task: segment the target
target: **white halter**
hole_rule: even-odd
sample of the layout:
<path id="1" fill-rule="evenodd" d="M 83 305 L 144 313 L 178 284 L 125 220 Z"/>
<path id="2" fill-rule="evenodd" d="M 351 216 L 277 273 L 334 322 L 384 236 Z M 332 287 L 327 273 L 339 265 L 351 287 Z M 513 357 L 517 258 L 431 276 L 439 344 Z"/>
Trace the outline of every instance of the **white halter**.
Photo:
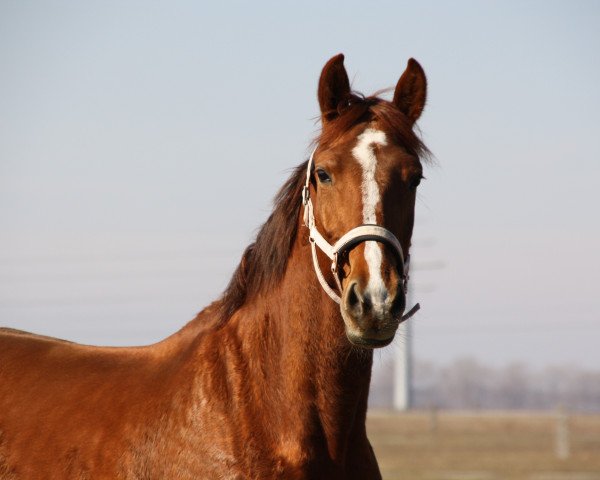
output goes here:
<path id="1" fill-rule="evenodd" d="M 340 294 L 343 290 L 338 276 L 339 258 L 340 254 L 348 250 L 359 243 L 366 241 L 377 241 L 389 245 L 396 254 L 402 276 L 403 289 L 406 295 L 407 290 L 409 263 L 409 254 L 405 258 L 400 244 L 396 236 L 390 231 L 381 226 L 372 224 L 363 224 L 356 227 L 347 232 L 332 245 L 322 236 L 316 227 L 309 187 L 314 161 L 315 147 L 310 156 L 307 167 L 306 181 L 302 191 L 302 201 L 304 208 L 304 223 L 309 229 L 309 238 L 315 272 L 322 287 L 329 296 L 337 303 L 341 304 L 341 298 L 327 282 L 320 268 L 316 250 L 317 245 L 332 261 L 331 268 Z M 411 317 L 421 308 L 418 302 L 410 311 L 401 317 L 401 322 Z"/>

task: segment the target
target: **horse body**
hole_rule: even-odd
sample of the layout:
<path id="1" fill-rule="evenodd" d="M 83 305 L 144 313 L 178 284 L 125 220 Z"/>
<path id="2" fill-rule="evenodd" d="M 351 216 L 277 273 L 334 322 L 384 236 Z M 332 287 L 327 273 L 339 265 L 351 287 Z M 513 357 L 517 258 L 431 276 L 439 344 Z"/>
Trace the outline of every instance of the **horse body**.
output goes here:
<path id="1" fill-rule="evenodd" d="M 0 390 L 0 478 L 13 479 L 53 478 L 57 479 L 112 478 L 134 479 L 153 478 L 257 478 L 377 478 L 377 466 L 364 429 L 372 352 L 354 349 L 343 340 L 343 329 L 329 300 L 312 283 L 308 257 L 301 262 L 305 268 L 291 268 L 278 289 L 269 293 L 277 300 L 278 309 L 266 298 L 243 307 L 217 331 L 202 331 L 202 325 L 209 324 L 215 308 L 211 306 L 177 334 L 154 346 L 135 348 L 107 348 L 91 347 L 29 334 L 3 333 L 0 337 L 0 385 L 12 385 Z M 297 256 L 309 256 L 306 246 L 297 246 Z M 305 305 L 317 306 L 310 311 Z"/>
<path id="2" fill-rule="evenodd" d="M 396 89 L 393 104 L 371 96 L 365 99 L 351 94 L 341 54 L 326 64 L 318 87 L 323 126 L 312 172 L 312 160 L 299 166 L 277 196 L 273 212 L 245 254 L 222 298 L 210 305 L 179 332 L 153 346 L 126 348 L 92 347 L 7 329 L 0 330 L 0 479 L 222 479 L 380 479 L 379 467 L 367 437 L 365 424 L 373 348 L 391 342 L 404 310 L 405 271 L 395 251 L 408 253 L 412 231 L 415 190 L 421 175 L 418 154 L 426 151 L 411 129 L 424 104 L 425 77 L 417 63 L 411 60 Z M 379 242 L 378 234 L 335 254 L 335 268 L 324 275 L 322 282 L 339 286 L 339 295 L 332 296 L 317 284 L 313 268 L 327 266 L 327 259 L 310 244 L 302 213 L 301 192 L 305 207 L 309 192 L 314 201 L 314 226 L 330 244 L 361 222 L 378 224 L 397 244 L 394 250 Z M 343 160 L 354 155 L 358 162 Z"/>

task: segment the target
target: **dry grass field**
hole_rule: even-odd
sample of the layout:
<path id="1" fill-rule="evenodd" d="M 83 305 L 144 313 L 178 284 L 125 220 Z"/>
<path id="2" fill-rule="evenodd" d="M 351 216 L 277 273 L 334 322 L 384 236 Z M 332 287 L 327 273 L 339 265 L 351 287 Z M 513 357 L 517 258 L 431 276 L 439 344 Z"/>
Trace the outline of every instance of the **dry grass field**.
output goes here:
<path id="1" fill-rule="evenodd" d="M 570 415 L 562 424 L 567 426 L 569 451 L 568 458 L 560 459 L 556 456 L 557 415 L 550 413 L 480 413 L 420 412 L 397 414 L 376 411 L 370 413 L 367 426 L 370 440 L 375 450 L 384 480 L 600 480 L 600 415 Z"/>

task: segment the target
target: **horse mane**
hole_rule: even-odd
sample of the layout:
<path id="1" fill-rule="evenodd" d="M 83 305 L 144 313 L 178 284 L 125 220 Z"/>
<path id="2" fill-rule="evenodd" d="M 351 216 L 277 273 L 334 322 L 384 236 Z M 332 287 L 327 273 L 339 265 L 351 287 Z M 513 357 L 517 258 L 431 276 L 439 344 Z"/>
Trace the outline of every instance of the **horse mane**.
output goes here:
<path id="1" fill-rule="evenodd" d="M 275 196 L 273 211 L 258 232 L 255 241 L 246 248 L 240 262 L 223 294 L 216 304 L 218 314 L 217 325 L 222 325 L 247 301 L 253 298 L 260 292 L 277 284 L 285 273 L 288 259 L 296 237 L 301 204 L 301 192 L 306 176 L 307 160 L 293 170 L 291 175 Z M 327 127 L 314 139 L 313 144 L 326 149 L 346 132 L 358 124 L 377 120 L 386 131 L 390 133 L 398 144 L 403 146 L 409 154 L 428 159 L 429 150 L 415 133 L 409 120 L 394 104 L 376 96 L 366 97 L 353 92 L 338 105 L 336 118 L 327 122 Z"/>
<path id="2" fill-rule="evenodd" d="M 219 325 L 225 322 L 248 299 L 253 297 L 264 288 L 270 286 L 282 277 L 285 271 L 288 257 L 296 237 L 297 229 L 297 221 L 301 205 L 301 189 L 304 184 L 307 160 L 294 169 L 291 175 L 279 191 L 275 197 L 273 211 L 258 232 L 255 241 L 246 248 L 239 264 L 222 296 L 217 305 Z"/>

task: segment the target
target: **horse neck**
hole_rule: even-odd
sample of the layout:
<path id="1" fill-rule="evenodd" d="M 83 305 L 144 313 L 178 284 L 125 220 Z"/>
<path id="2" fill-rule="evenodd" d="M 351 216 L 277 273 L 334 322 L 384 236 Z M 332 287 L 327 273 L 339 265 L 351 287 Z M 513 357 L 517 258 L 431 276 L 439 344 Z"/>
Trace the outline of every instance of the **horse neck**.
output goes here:
<path id="1" fill-rule="evenodd" d="M 268 412 L 270 425 L 279 422 L 279 427 L 291 437 L 321 438 L 330 458 L 342 460 L 353 437 L 359 436 L 366 438 L 364 430 L 372 362 L 372 351 L 352 347 L 346 337 L 339 306 L 328 297 L 319 285 L 314 271 L 305 228 L 300 227 L 283 279 L 278 286 L 264 293 L 238 311 L 226 326 L 224 335 L 234 335 L 248 357 L 244 365 L 253 381 L 263 408 Z"/>

